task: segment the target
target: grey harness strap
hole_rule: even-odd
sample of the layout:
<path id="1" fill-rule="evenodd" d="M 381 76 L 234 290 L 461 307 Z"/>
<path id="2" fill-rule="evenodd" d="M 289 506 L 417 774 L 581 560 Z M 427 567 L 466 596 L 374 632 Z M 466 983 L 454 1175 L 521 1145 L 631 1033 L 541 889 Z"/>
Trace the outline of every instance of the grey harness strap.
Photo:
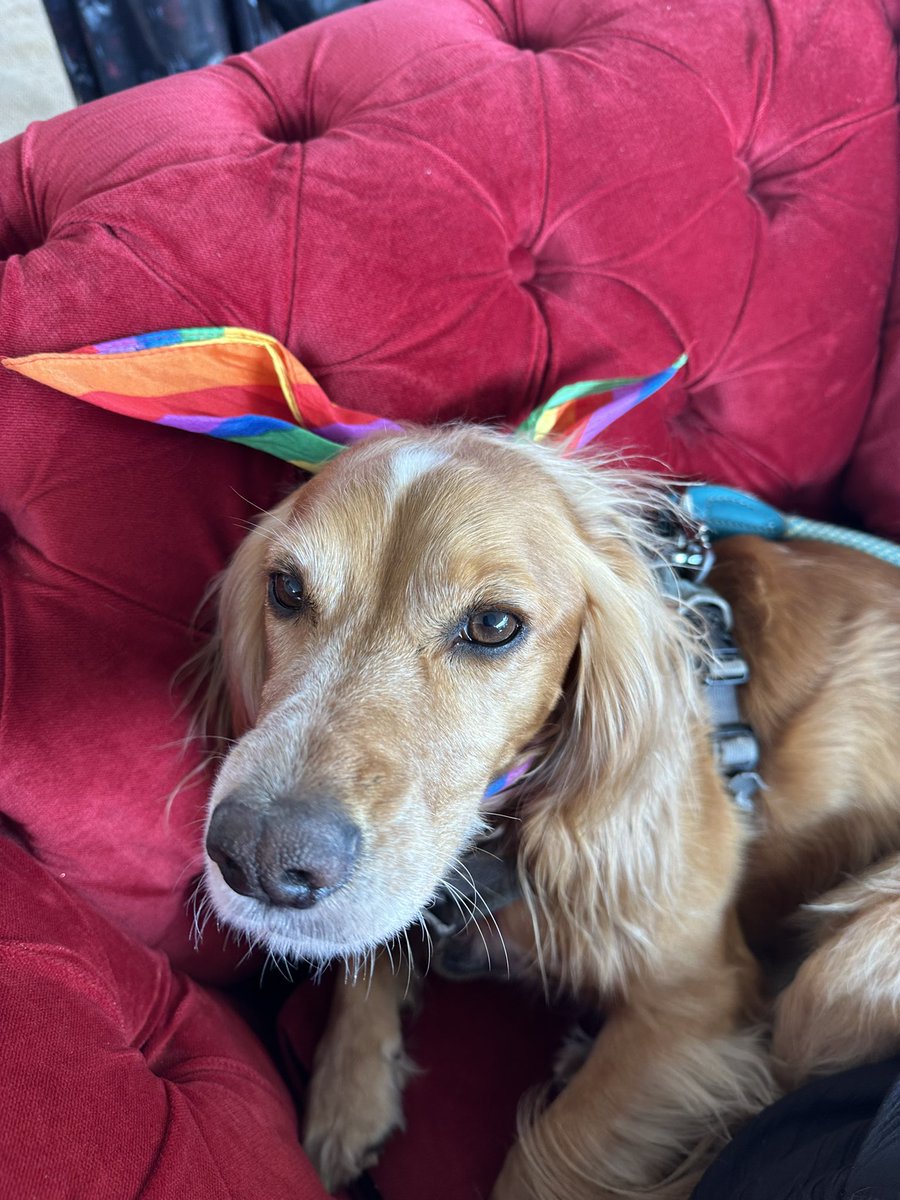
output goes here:
<path id="1" fill-rule="evenodd" d="M 715 561 L 708 527 L 686 512 L 682 505 L 680 524 L 668 516 L 663 519 L 668 549 L 662 570 L 661 589 L 674 598 L 680 612 L 698 631 L 707 653 L 699 667 L 703 673 L 704 689 L 712 727 L 712 744 L 717 766 L 740 810 L 753 813 L 755 795 L 764 785 L 758 773 L 759 747 L 754 731 L 741 718 L 738 688 L 750 679 L 749 666 L 732 636 L 733 617 L 730 605 L 705 582 Z"/>
<path id="2" fill-rule="evenodd" d="M 750 679 L 749 667 L 732 635 L 733 618 L 729 604 L 708 586 L 676 578 L 674 593 L 683 614 L 697 625 L 708 652 L 702 665 L 705 696 L 712 727 L 712 745 L 717 767 L 738 806 L 743 811 L 754 812 L 754 796 L 764 785 L 757 771 L 759 760 L 759 745 L 753 729 L 743 720 L 740 709 L 738 688 Z"/>

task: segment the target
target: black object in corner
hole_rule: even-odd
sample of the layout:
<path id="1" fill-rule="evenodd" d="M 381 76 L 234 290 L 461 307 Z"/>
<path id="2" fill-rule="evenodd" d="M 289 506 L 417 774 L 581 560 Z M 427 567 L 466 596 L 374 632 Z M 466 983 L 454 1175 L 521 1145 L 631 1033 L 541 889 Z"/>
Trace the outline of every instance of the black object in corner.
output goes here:
<path id="1" fill-rule="evenodd" d="M 291 29 L 367 0 L 43 0 L 76 99 L 81 103 L 163 76 L 218 62 L 230 54 L 251 49 Z"/>

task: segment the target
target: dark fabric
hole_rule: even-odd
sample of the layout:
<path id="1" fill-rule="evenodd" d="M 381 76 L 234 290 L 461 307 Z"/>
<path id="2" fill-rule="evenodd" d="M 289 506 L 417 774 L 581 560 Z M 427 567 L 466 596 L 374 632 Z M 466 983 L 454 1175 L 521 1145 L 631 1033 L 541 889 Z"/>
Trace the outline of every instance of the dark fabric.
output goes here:
<path id="1" fill-rule="evenodd" d="M 766 1110 L 736 1136 L 694 1191 L 693 1200 L 897 1200 L 900 1195 L 900 1057 L 886 1062 L 860 1067 L 836 1076 L 815 1081 Z"/>
<path id="2" fill-rule="evenodd" d="M 367 2 L 363 0 L 158 0 L 152 5 L 145 0 L 44 0 L 44 4 L 75 94 L 81 103 L 171 74 L 216 63 L 233 53 L 250 50 L 289 30 L 319 18 Z"/>

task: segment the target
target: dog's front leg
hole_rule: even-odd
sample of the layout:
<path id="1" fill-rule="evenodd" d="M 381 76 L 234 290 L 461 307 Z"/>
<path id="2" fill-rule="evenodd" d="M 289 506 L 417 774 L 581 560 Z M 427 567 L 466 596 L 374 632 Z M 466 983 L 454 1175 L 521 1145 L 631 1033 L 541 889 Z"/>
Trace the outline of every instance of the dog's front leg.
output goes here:
<path id="1" fill-rule="evenodd" d="M 693 986 L 669 989 L 641 1002 L 636 998 L 611 1013 L 585 1061 L 560 1095 L 533 1120 L 523 1120 L 519 1142 L 512 1148 L 492 1193 L 492 1200 L 618 1200 L 643 1194 L 651 1187 L 657 1200 L 688 1197 L 710 1151 L 724 1140 L 729 1125 L 771 1101 L 774 1093 L 764 1047 L 753 1033 L 736 1029 L 734 995 L 707 979 Z M 688 1167 L 685 1161 L 699 1148 L 708 1150 Z"/>
<path id="2" fill-rule="evenodd" d="M 383 950 L 371 967 L 354 978 L 337 979 L 327 1028 L 316 1050 L 303 1123 L 303 1144 L 329 1191 L 337 1190 L 374 1164 L 388 1136 L 403 1126 L 402 1091 L 413 1068 L 403 1051 L 401 1009 L 412 1002 L 416 989 L 416 977 L 401 965 L 397 971 Z"/>

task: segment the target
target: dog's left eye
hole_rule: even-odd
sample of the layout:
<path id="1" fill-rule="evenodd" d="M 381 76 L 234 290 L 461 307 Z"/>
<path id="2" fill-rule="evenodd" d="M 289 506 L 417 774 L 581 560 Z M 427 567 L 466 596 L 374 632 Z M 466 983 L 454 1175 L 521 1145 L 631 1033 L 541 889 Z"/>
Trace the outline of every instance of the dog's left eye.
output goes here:
<path id="1" fill-rule="evenodd" d="M 269 587 L 268 591 L 270 604 L 276 615 L 281 616 L 292 615 L 306 606 L 306 599 L 302 581 L 296 576 L 282 572 L 272 572 L 269 577 Z"/>
<path id="2" fill-rule="evenodd" d="M 473 614 L 468 620 L 463 630 L 463 635 L 466 641 L 480 645 L 496 647 L 508 644 L 518 635 L 522 628 L 522 622 L 511 613 L 499 610 L 489 610 Z"/>

